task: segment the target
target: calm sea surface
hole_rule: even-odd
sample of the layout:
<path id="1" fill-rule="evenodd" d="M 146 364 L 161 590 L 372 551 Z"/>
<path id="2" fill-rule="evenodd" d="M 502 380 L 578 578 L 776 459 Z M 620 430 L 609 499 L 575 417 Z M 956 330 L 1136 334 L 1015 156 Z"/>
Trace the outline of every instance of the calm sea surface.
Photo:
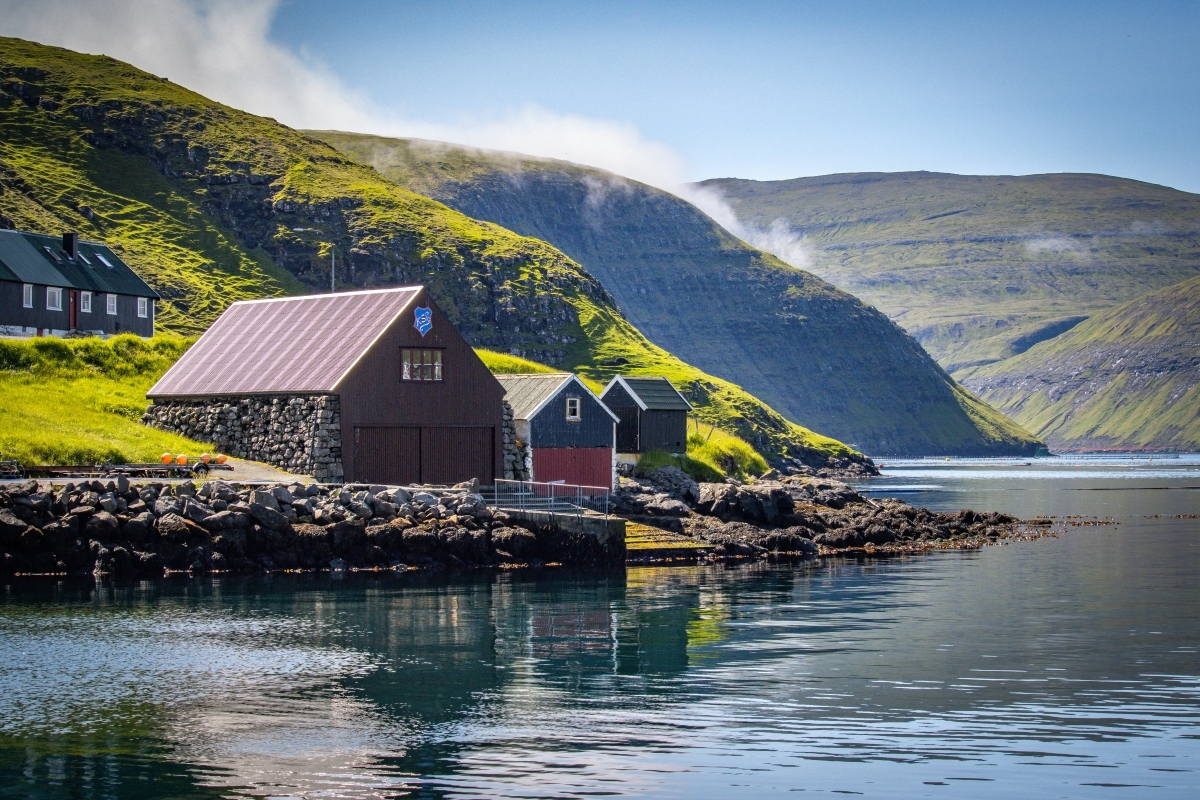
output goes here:
<path id="1" fill-rule="evenodd" d="M 1072 528 L 1058 537 L 956 553 L 885 559 L 638 569 L 598 577 L 557 570 L 460 576 L 279 576 L 250 579 L 174 579 L 111 587 L 80 581 L 22 581 L 0 588 L 0 797 L 575 797 L 764 798 L 837 793 L 881 797 L 1200 798 L 1200 520 L 1177 516 L 1200 514 L 1200 458 L 1013 462 L 895 462 L 869 488 L 930 507 L 1108 518 L 1118 524 Z"/>

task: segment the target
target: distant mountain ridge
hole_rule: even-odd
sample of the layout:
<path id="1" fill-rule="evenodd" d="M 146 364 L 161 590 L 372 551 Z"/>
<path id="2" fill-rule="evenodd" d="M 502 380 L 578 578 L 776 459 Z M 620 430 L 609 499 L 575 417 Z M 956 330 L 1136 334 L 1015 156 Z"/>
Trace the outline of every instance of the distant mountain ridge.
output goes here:
<path id="1" fill-rule="evenodd" d="M 967 382 L 972 389 L 1023 424 L 1040 431 L 1052 447 L 1062 450 L 1126 450 L 1200 451 L 1200 276 L 1095 315 L 1062 335 L 1039 344 L 1024 353 L 975 371 Z"/>
<path id="2" fill-rule="evenodd" d="M 1187 293 L 1199 291 L 1194 278 L 1200 275 L 1200 195 L 1104 175 L 959 176 L 930 173 L 865 173 L 762 182 L 733 179 L 706 181 L 701 185 L 721 192 L 748 225 L 782 224 L 804 240 L 812 271 L 878 305 L 919 339 L 956 378 L 1059 449 L 1200 450 L 1194 422 L 1200 411 L 1189 352 L 1197 346 Z"/>
<path id="3" fill-rule="evenodd" d="M 598 278 L 630 320 L 655 342 L 709 371 L 741 384 L 796 421 L 853 443 L 871 454 L 927 454 L 998 455 L 1034 452 L 1040 442 L 955 384 L 916 343 L 879 312 L 807 272 L 793 268 L 735 238 L 692 205 L 672 195 L 610 173 L 564 162 L 475 150 L 449 144 L 333 132 L 309 132 L 410 189 L 428 195 L 464 213 L 555 244 Z"/>
<path id="4" fill-rule="evenodd" d="M 806 242 L 811 271 L 880 308 L 915 337 L 952 374 L 1014 355 L 1077 324 L 1089 315 L 1200 274 L 1200 195 L 1111 176 L 1083 174 L 1012 176 L 973 176 L 923 172 L 841 174 L 776 181 L 713 179 L 698 185 L 721 192 L 742 221 L 762 228 L 781 223 Z"/>

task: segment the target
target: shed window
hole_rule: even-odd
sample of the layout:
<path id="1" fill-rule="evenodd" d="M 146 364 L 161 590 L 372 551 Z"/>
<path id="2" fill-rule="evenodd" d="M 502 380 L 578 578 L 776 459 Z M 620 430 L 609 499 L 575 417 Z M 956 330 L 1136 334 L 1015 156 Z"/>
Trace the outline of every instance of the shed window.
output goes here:
<path id="1" fill-rule="evenodd" d="M 118 312 L 117 307 L 117 295 L 110 293 L 106 295 L 106 310 L 108 315 L 117 315 Z"/>
<path id="2" fill-rule="evenodd" d="M 139 318 L 148 318 L 148 298 L 138 298 L 137 309 L 137 314 Z"/>
<path id="3" fill-rule="evenodd" d="M 92 309 L 92 292 L 88 291 L 82 291 L 80 294 L 80 311 L 84 313 L 91 313 Z"/>
<path id="4" fill-rule="evenodd" d="M 566 419 L 569 421 L 579 421 L 581 418 L 581 399 L 578 397 L 566 397 Z"/>
<path id="5" fill-rule="evenodd" d="M 96 252 L 95 255 L 98 260 L 105 266 L 111 268 L 113 265 L 107 260 L 103 254 Z"/>
<path id="6" fill-rule="evenodd" d="M 401 348 L 401 380 L 406 381 L 443 381 L 443 360 L 442 349 L 421 349 Z"/>
<path id="7" fill-rule="evenodd" d="M 78 252 L 76 257 L 80 260 L 85 264 L 90 267 L 92 266 L 90 261 L 87 258 L 82 252 Z"/>
<path id="8" fill-rule="evenodd" d="M 33 308 L 33 285 L 29 284 L 23 284 L 23 307 L 28 308 Z"/>
<path id="9" fill-rule="evenodd" d="M 46 310 L 62 311 L 62 289 L 57 287 L 48 287 L 46 294 Z"/>
<path id="10" fill-rule="evenodd" d="M 61 263 L 63 260 L 57 253 L 48 246 L 43 245 L 44 251 L 49 255 L 57 262 Z"/>

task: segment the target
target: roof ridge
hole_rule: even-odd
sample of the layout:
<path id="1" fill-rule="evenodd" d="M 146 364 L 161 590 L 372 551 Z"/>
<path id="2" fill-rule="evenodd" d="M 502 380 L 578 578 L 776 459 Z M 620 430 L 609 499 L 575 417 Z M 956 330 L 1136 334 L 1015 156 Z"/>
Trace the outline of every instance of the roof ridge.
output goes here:
<path id="1" fill-rule="evenodd" d="M 399 292 L 406 291 L 418 291 L 424 289 L 424 285 L 411 285 L 399 287 L 391 287 L 343 292 L 321 293 L 260 298 L 236 301 L 229 306 L 275 302 L 282 302 L 323 298 L 346 297 Z"/>

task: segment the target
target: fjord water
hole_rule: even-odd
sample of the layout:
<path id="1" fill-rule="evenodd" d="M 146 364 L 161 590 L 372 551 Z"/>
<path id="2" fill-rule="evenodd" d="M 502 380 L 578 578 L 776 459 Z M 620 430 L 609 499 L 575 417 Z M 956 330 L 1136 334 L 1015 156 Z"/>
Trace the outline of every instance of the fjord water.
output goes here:
<path id="1" fill-rule="evenodd" d="M 1200 797 L 1200 520 L 1185 516 L 1200 514 L 1200 459 L 891 463 L 870 490 L 934 507 L 1109 518 L 1115 524 L 1070 527 L 1058 536 L 965 552 L 888 558 L 649 568 L 593 576 L 552 569 L 535 572 L 170 579 L 117 586 L 71 581 L 15 581 L 0 594 L 0 795 L 16 797 L 572 797 L 598 795 L 747 798 L 843 793 L 882 797 Z"/>

